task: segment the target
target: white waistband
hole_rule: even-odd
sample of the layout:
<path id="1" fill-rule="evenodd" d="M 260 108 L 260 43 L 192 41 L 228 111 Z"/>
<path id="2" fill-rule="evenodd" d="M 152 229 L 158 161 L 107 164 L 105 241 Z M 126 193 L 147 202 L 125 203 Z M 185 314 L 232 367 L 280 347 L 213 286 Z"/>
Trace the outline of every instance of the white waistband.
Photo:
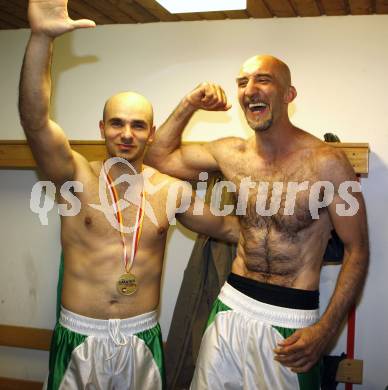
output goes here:
<path id="1" fill-rule="evenodd" d="M 109 337 L 111 330 L 113 324 L 115 328 L 119 328 L 120 332 L 127 335 L 131 335 L 137 333 L 150 329 L 157 325 L 157 311 L 148 312 L 134 317 L 123 319 L 113 319 L 105 320 L 86 317 L 72 312 L 66 309 L 62 305 L 59 321 L 60 324 L 68 329 L 81 334 L 91 336 Z"/>
<path id="2" fill-rule="evenodd" d="M 295 329 L 307 327 L 318 321 L 319 317 L 319 309 L 311 310 L 292 309 L 268 304 L 249 297 L 236 289 L 226 282 L 225 283 L 218 297 L 223 303 L 235 311 L 247 314 L 259 320 L 267 322 L 271 325 Z"/>

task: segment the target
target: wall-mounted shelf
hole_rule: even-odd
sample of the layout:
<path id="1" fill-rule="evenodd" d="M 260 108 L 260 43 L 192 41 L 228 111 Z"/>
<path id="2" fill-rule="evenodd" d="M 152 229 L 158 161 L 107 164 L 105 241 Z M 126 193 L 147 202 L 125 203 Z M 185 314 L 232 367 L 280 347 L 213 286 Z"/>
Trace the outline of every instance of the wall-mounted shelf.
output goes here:
<path id="1" fill-rule="evenodd" d="M 15 169 L 13 168 L 34 169 L 36 165 L 29 147 L 26 141 L 4 140 L 0 142 L 0 168 Z M 330 143 L 332 146 L 341 148 L 345 153 L 358 174 L 367 174 L 369 166 L 369 143 Z M 98 160 L 103 160 L 106 156 L 105 141 L 70 141 L 71 147 L 78 152 L 84 155 L 89 161 Z"/>
<path id="2" fill-rule="evenodd" d="M 344 151 L 354 169 L 357 174 L 367 174 L 369 169 L 369 143 L 338 143 L 334 142 L 329 144 L 331 145 L 340 148 Z"/>
<path id="3" fill-rule="evenodd" d="M 15 169 L 13 168 L 31 169 L 35 168 L 36 164 L 29 147 L 26 141 L 22 140 L 0 140 L 0 168 Z M 76 151 L 85 156 L 89 161 L 98 160 L 102 160 L 106 158 L 106 150 L 104 141 L 70 141 L 71 147 Z"/>

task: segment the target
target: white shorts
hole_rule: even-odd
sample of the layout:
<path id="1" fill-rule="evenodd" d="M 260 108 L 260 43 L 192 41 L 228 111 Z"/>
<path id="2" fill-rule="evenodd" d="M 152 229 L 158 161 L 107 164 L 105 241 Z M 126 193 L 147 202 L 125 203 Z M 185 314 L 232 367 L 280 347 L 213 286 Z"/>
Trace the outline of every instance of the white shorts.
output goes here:
<path id="1" fill-rule="evenodd" d="M 121 390 L 158 390 L 164 388 L 164 366 L 160 327 L 157 321 L 157 312 L 152 312 L 126 319 L 99 320 L 78 315 L 62 308 L 59 321 L 54 332 L 50 354 L 50 369 L 48 383 L 48 389 L 72 390 L 81 389 L 106 390 L 110 389 Z"/>
<path id="2" fill-rule="evenodd" d="M 203 337 L 194 375 L 190 390 L 235 390 L 239 389 L 254 390 L 292 390 L 299 389 L 318 390 L 320 386 L 320 368 L 318 364 L 306 374 L 297 374 L 274 360 L 274 349 L 279 341 L 291 335 L 296 329 L 310 326 L 316 322 L 319 317 L 318 308 L 310 310 L 304 310 L 278 306 L 261 302 L 244 294 L 226 282 L 222 289 L 209 317 L 208 325 Z M 288 288 L 274 286 L 280 289 L 278 297 L 282 297 L 282 288 L 287 293 Z"/>

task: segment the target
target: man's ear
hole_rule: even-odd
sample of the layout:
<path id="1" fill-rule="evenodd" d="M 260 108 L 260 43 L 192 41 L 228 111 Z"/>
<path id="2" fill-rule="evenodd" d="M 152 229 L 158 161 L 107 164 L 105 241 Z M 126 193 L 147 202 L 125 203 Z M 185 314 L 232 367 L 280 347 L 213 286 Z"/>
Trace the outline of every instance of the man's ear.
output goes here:
<path id="1" fill-rule="evenodd" d="M 155 136 L 156 128 L 155 126 L 152 126 L 150 130 L 150 134 L 147 141 L 147 144 L 151 144 L 154 140 Z"/>
<path id="2" fill-rule="evenodd" d="M 297 94 L 297 92 L 294 86 L 289 86 L 288 90 L 285 96 L 285 103 L 289 104 L 290 103 L 296 98 Z"/>
<path id="3" fill-rule="evenodd" d="M 99 122 L 100 134 L 102 139 L 105 139 L 105 125 L 103 120 L 100 120 Z"/>

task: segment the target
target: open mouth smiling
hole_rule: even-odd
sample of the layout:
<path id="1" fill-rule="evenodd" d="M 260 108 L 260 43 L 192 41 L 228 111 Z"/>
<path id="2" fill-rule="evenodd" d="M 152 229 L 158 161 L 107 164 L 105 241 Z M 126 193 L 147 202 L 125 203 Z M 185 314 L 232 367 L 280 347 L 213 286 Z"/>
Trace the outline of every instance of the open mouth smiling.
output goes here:
<path id="1" fill-rule="evenodd" d="M 269 106 L 266 103 L 262 102 L 255 102 L 257 103 L 252 103 L 248 104 L 248 108 L 251 112 L 256 113 L 262 113 L 266 111 Z"/>

